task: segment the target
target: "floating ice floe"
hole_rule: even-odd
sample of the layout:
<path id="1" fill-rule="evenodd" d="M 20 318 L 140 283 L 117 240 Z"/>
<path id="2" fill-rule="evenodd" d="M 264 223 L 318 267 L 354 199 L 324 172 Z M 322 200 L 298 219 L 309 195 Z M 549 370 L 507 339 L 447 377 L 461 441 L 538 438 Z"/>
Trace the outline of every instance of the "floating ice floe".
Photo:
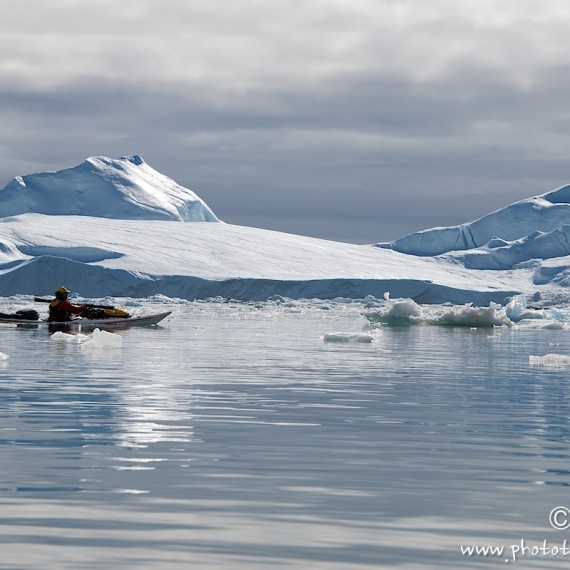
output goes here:
<path id="1" fill-rule="evenodd" d="M 375 341 L 375 336 L 371 334 L 367 333 L 335 332 L 324 334 L 323 340 L 326 342 L 348 342 L 367 343 L 371 343 Z"/>
<path id="2" fill-rule="evenodd" d="M 566 325 L 564 323 L 557 321 L 550 321 L 540 327 L 541 329 L 550 330 L 562 330 L 566 329 Z"/>
<path id="3" fill-rule="evenodd" d="M 446 306 L 438 305 L 420 305 L 411 299 L 399 299 L 391 301 L 387 301 L 384 306 L 372 311 L 365 313 L 365 317 L 373 323 L 380 323 L 394 325 L 428 324 L 435 325 L 471 327 L 513 326 L 513 322 L 507 315 L 503 307 L 492 302 L 489 307 L 474 307 L 470 304 Z"/>
<path id="4" fill-rule="evenodd" d="M 9 359 L 9 355 L 5 353 L 0 352 L 0 361 L 5 361 Z"/>
<path id="5" fill-rule="evenodd" d="M 561 366 L 566 366 L 570 365 L 570 356 L 559 354 L 554 353 L 550 353 L 543 356 L 533 355 L 529 355 L 529 365 L 537 365 L 554 367 Z"/>
<path id="6" fill-rule="evenodd" d="M 91 336 L 84 341 L 81 346 L 86 348 L 95 349 L 103 348 L 106 349 L 118 349 L 122 348 L 122 336 L 96 328 L 93 332 Z"/>
<path id="7" fill-rule="evenodd" d="M 89 338 L 86 335 L 78 333 L 79 334 L 73 334 L 65 333 L 61 331 L 57 331 L 50 335 L 50 339 L 55 341 L 66 342 L 74 342 L 79 343 L 83 342 Z"/>
<path id="8" fill-rule="evenodd" d="M 513 326 L 513 321 L 507 317 L 502 307 L 499 305 L 493 303 L 488 307 L 475 307 L 468 305 L 453 307 L 445 311 L 433 319 L 428 319 L 429 323 L 456 326 L 481 327 L 506 326 L 508 327 Z"/>

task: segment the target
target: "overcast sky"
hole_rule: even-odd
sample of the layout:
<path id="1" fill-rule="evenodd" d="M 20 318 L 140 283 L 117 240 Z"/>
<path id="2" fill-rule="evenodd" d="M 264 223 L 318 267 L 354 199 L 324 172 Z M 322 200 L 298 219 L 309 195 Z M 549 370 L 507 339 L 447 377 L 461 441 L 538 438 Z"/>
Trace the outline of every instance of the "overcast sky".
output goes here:
<path id="1" fill-rule="evenodd" d="M 90 156 L 141 155 L 151 166 L 198 193 L 223 221 L 344 241 L 364 243 L 394 239 L 415 230 L 464 222 L 516 201 L 570 183 L 568 152 L 570 133 L 570 2 L 564 0 L 177 0 L 0 0 L 0 188 L 14 176 L 75 166 Z"/>

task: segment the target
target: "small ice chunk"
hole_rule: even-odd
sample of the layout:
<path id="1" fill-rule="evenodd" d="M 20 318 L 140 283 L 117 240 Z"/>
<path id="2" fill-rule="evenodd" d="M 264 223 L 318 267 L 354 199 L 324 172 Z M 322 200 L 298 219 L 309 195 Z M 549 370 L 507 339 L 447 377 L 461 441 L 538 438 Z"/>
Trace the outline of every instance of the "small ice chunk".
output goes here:
<path id="1" fill-rule="evenodd" d="M 454 306 L 433 320 L 438 324 L 452 326 L 484 327 L 501 326 L 513 326 L 513 322 L 506 316 L 499 305 L 491 303 L 489 307 L 473 307 L 468 304 L 461 307 Z"/>
<path id="2" fill-rule="evenodd" d="M 374 335 L 367 333 L 335 332 L 324 334 L 324 342 L 347 342 L 368 343 L 372 343 L 375 339 Z"/>
<path id="3" fill-rule="evenodd" d="M 82 347 L 93 348 L 118 349 L 122 348 L 122 336 L 96 328 L 91 335 L 82 345 Z"/>
<path id="4" fill-rule="evenodd" d="M 565 366 L 570 365 L 570 356 L 559 354 L 554 353 L 550 353 L 543 356 L 529 355 L 529 365 L 535 365 L 550 366 L 554 367 L 559 366 Z"/>
<path id="5" fill-rule="evenodd" d="M 413 299 L 399 299 L 398 300 L 388 301 L 376 311 L 369 312 L 365 316 L 373 322 L 378 322 L 395 325 L 408 324 L 413 324 L 418 323 L 423 320 L 422 309 Z"/>
<path id="6" fill-rule="evenodd" d="M 564 323 L 556 321 L 552 322 L 550 322 L 546 324 L 541 327 L 542 329 L 551 330 L 562 330 L 566 329 Z"/>
<path id="7" fill-rule="evenodd" d="M 387 315 L 389 319 L 399 319 L 413 321 L 413 320 L 422 316 L 422 312 L 420 306 L 415 301 L 406 299 L 393 304 Z"/>
<path id="8" fill-rule="evenodd" d="M 0 352 L 0 361 L 4 361 L 9 359 L 9 355 L 5 353 Z"/>
<path id="9" fill-rule="evenodd" d="M 550 309 L 547 313 L 547 317 L 550 317 L 558 321 L 563 322 L 567 321 L 568 320 L 568 316 L 567 312 L 559 309 L 553 308 L 555 309 Z"/>
<path id="10" fill-rule="evenodd" d="M 367 313 L 365 317 L 374 322 L 381 322 L 392 325 L 413 324 L 424 324 L 450 326 L 473 327 L 513 326 L 513 322 L 507 317 L 501 306 L 492 302 L 489 307 L 474 307 L 470 304 L 443 306 L 422 306 L 411 299 L 402 299 L 395 301 L 391 301 L 388 306 L 380 310 Z"/>
<path id="11" fill-rule="evenodd" d="M 60 331 L 57 331 L 50 335 L 50 339 L 53 340 L 61 340 L 66 341 L 72 337 L 72 335 L 67 333 L 64 333 Z"/>
<path id="12" fill-rule="evenodd" d="M 505 313 L 508 318 L 513 321 L 520 320 L 526 311 L 527 309 L 527 305 L 526 300 L 524 295 L 517 295 L 512 298 L 508 303 L 505 308 Z"/>
<path id="13" fill-rule="evenodd" d="M 67 342 L 81 342 L 85 341 L 88 337 L 82 334 L 73 334 L 65 333 L 61 331 L 56 331 L 49 336 L 51 340 Z"/>

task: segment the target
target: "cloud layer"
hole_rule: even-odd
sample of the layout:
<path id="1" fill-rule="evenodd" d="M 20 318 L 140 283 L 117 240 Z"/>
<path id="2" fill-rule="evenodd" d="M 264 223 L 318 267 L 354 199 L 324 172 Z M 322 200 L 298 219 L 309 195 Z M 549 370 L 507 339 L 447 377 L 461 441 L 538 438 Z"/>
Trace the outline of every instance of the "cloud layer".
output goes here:
<path id="1" fill-rule="evenodd" d="M 430 226 L 460 223 L 527 196 L 544 192 L 569 181 L 566 151 L 569 114 L 566 101 L 569 78 L 566 44 L 570 5 L 556 0 L 453 1 L 339 0 L 202 2 L 191 0 L 86 2 L 82 0 L 22 0 L 0 10 L 0 187 L 15 175 L 73 166 L 88 156 L 141 154 L 150 165 L 196 191 L 226 221 L 349 241 L 381 241 Z"/>

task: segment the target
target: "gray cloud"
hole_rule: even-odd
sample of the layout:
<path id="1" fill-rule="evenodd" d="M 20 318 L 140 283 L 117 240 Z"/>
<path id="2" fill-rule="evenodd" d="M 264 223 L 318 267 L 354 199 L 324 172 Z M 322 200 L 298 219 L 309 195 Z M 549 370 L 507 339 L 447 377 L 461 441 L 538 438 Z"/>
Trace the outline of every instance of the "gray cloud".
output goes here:
<path id="1" fill-rule="evenodd" d="M 566 33 L 570 12 L 565 3 L 507 0 L 499 6 L 489 0 L 403 2 L 394 0 L 342 2 L 310 0 L 299 5 L 279 0 L 240 0 L 220 6 L 194 1 L 80 3 L 72 0 L 23 0 L 0 13 L 0 187 L 15 175 L 72 166 L 93 155 L 141 154 L 152 166 L 199 193 L 225 221 L 350 241 L 370 242 L 390 239 L 425 227 L 463 222 L 522 198 L 547 191 L 568 181 L 566 150 L 568 135 Z"/>

